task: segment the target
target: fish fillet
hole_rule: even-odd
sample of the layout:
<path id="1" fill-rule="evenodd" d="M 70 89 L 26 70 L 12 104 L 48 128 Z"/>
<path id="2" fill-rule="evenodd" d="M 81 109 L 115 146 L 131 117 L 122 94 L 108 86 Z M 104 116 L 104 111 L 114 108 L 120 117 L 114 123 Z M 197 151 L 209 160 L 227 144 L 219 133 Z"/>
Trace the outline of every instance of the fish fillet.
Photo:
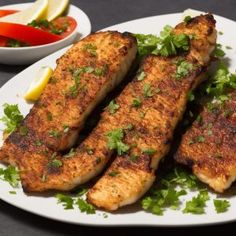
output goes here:
<path id="1" fill-rule="evenodd" d="M 88 36 L 76 44 L 57 61 L 57 66 L 49 83 L 44 90 L 39 100 L 33 107 L 20 126 L 17 131 L 13 132 L 5 141 L 0 151 L 0 161 L 19 166 L 20 170 L 24 173 L 31 169 L 40 169 L 40 159 L 45 164 L 50 153 L 70 148 L 74 144 L 79 132 L 83 125 L 87 117 L 95 107 L 124 77 L 131 66 L 136 56 L 137 50 L 137 46 L 136 39 L 127 33 L 122 34 L 118 32 L 107 31 L 95 33 Z M 21 133 L 22 129 L 27 132 Z M 25 159 L 28 160 L 22 164 Z"/>
<path id="2" fill-rule="evenodd" d="M 211 111 L 205 106 L 200 114 L 201 119 L 194 122 L 191 128 L 184 135 L 180 146 L 175 156 L 176 161 L 182 164 L 188 165 L 192 168 L 193 172 L 202 182 L 206 183 L 217 192 L 222 192 L 231 186 L 232 182 L 236 179 L 236 91 L 234 91 L 229 94 L 229 100 L 225 101 L 223 105 L 217 106 L 217 110 Z"/>
<path id="3" fill-rule="evenodd" d="M 144 61 L 140 71 L 145 74 L 145 78 L 139 82 L 139 74 L 127 87 L 121 95 L 116 100 L 120 107 L 115 115 L 118 121 L 120 120 L 118 128 L 124 128 L 130 123 L 133 128 L 129 131 L 125 131 L 123 141 L 129 148 L 128 152 L 122 155 L 118 155 L 114 161 L 105 173 L 89 191 L 87 196 L 90 203 L 107 210 L 115 210 L 120 207 L 135 202 L 148 190 L 155 180 L 155 172 L 159 162 L 168 152 L 173 135 L 176 126 L 183 116 L 188 98 L 188 93 L 196 87 L 201 81 L 205 70 L 210 60 L 210 55 L 215 46 L 216 40 L 215 22 L 213 16 L 209 15 L 197 17 L 187 24 L 182 23 L 176 26 L 173 33 L 178 34 L 183 33 L 195 35 L 195 39 L 191 41 L 191 47 L 189 53 L 181 56 L 165 58 L 157 56 L 149 56 Z M 194 65 L 192 69 L 181 79 L 178 78 L 176 61 L 182 61 Z M 137 96 L 142 102 L 139 107 L 132 107 L 132 103 Z"/>

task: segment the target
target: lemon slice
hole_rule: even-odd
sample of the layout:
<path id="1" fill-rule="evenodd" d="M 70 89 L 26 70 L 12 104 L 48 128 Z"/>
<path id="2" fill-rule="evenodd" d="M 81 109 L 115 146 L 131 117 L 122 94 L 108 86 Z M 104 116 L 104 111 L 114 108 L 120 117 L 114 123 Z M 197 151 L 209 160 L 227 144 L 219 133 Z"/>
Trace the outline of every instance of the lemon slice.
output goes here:
<path id="1" fill-rule="evenodd" d="M 25 25 L 33 21 L 33 20 L 37 20 L 42 18 L 46 15 L 48 6 L 48 0 L 36 0 L 31 6 L 26 9 L 16 13 L 3 17 L 0 18 L 0 22 L 9 22 L 14 23 L 25 24 Z"/>
<path id="2" fill-rule="evenodd" d="M 182 15 L 182 20 L 184 20 L 186 16 L 188 16 L 192 17 L 192 18 L 200 15 L 206 13 L 204 12 L 192 9 L 189 8 L 189 9 L 184 10 L 183 14 Z"/>
<path id="3" fill-rule="evenodd" d="M 40 96 L 43 90 L 47 84 L 51 76 L 53 71 L 51 67 L 41 67 L 37 72 L 34 79 L 30 85 L 27 91 L 24 96 L 25 99 L 31 101 L 37 101 Z"/>
<path id="4" fill-rule="evenodd" d="M 51 21 L 64 13 L 69 5 L 69 0 L 48 0 L 48 6 L 46 18 L 49 21 Z"/>

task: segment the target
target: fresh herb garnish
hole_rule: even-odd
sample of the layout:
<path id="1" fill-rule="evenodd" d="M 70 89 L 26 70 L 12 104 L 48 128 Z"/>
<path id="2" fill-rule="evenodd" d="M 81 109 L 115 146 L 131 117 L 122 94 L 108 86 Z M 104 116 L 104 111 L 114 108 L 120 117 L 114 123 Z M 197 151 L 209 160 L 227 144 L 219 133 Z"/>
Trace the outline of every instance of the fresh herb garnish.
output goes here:
<path id="1" fill-rule="evenodd" d="M 140 81 L 144 80 L 146 76 L 146 73 L 143 71 L 141 71 L 137 76 L 137 80 Z"/>
<path id="2" fill-rule="evenodd" d="M 176 55 L 179 51 L 188 51 L 189 49 L 189 36 L 185 34 L 183 34 L 175 35 L 173 32 L 173 28 L 167 24 L 161 32 L 159 37 L 149 34 L 150 35 L 139 34 L 135 34 L 136 39 L 137 37 L 138 44 L 138 48 L 139 56 L 141 57 L 148 54 L 154 54 L 164 56 Z"/>
<path id="3" fill-rule="evenodd" d="M 208 194 L 207 190 L 200 190 L 200 191 L 197 196 L 192 198 L 192 200 L 186 202 L 186 205 L 183 211 L 183 213 L 203 214 L 205 213 L 206 202 L 210 199 Z"/>
<path id="4" fill-rule="evenodd" d="M 6 127 L 4 131 L 4 132 L 9 133 L 13 132 L 20 124 L 24 117 L 23 116 L 20 112 L 17 104 L 13 105 L 7 104 L 6 103 L 3 105 L 4 109 L 4 115 L 0 120 L 1 121 L 3 122 Z"/>
<path id="5" fill-rule="evenodd" d="M 221 58 L 225 56 L 225 53 L 222 49 L 222 45 L 220 44 L 216 44 L 216 47 L 214 51 L 213 52 L 213 56 L 217 58 Z"/>
<path id="6" fill-rule="evenodd" d="M 0 175 L 3 180 L 7 182 L 13 187 L 18 187 L 20 179 L 18 170 L 14 167 L 12 166 L 8 166 L 6 169 L 0 168 Z"/>
<path id="7" fill-rule="evenodd" d="M 127 152 L 129 150 L 129 146 L 124 143 L 123 144 L 122 138 L 123 140 L 124 134 L 123 129 L 117 128 L 119 129 L 115 129 L 107 133 L 108 142 L 107 145 L 110 150 L 116 150 L 118 154 L 118 155 L 122 155 L 122 154 Z"/>
<path id="8" fill-rule="evenodd" d="M 133 107 L 140 107 L 142 103 L 141 99 L 138 97 L 136 98 L 134 98 L 132 104 Z"/>
<path id="9" fill-rule="evenodd" d="M 158 151 L 152 148 L 145 148 L 147 149 L 142 149 L 142 153 L 145 154 L 149 155 L 150 156 L 154 155 L 154 154 Z"/>
<path id="10" fill-rule="evenodd" d="M 191 21 L 192 17 L 190 16 L 186 16 L 183 21 L 187 24 L 187 23 Z"/>
<path id="11" fill-rule="evenodd" d="M 59 138 L 61 135 L 59 131 L 53 130 L 51 130 L 47 133 L 49 133 L 49 137 L 55 138 Z"/>
<path id="12" fill-rule="evenodd" d="M 148 98 L 153 96 L 154 95 L 150 84 L 144 84 L 143 89 L 143 93 L 144 97 Z"/>
<path id="13" fill-rule="evenodd" d="M 184 60 L 180 60 L 177 64 L 176 75 L 176 79 L 179 80 L 183 78 L 189 74 L 193 69 L 194 68 L 193 64 Z"/>
<path id="14" fill-rule="evenodd" d="M 95 210 L 94 206 L 88 203 L 88 202 L 81 198 L 78 198 L 76 202 L 77 205 L 81 212 L 88 214 L 95 214 Z"/>
<path id="15" fill-rule="evenodd" d="M 73 203 L 74 205 L 74 199 L 70 196 L 62 194 L 56 194 L 56 196 L 54 196 L 58 199 L 58 203 L 62 203 L 63 206 L 65 210 L 72 209 L 74 209 Z"/>
<path id="16" fill-rule="evenodd" d="M 116 111 L 121 107 L 114 101 L 116 100 L 112 100 L 109 104 L 108 107 L 109 113 L 112 114 L 116 113 Z"/>
<path id="17" fill-rule="evenodd" d="M 224 200 L 214 199 L 213 203 L 214 202 L 215 209 L 217 213 L 222 213 L 227 211 L 230 206 L 230 204 L 228 200 Z"/>

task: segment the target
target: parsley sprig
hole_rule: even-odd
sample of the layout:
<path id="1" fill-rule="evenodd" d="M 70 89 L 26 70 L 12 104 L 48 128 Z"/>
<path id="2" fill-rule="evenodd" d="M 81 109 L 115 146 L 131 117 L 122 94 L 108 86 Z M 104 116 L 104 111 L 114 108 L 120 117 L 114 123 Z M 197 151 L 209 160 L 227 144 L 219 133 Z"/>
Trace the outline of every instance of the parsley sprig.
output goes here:
<path id="1" fill-rule="evenodd" d="M 14 188 L 19 186 L 19 183 L 20 179 L 18 170 L 14 167 L 12 166 L 8 166 L 6 169 L 0 168 L 0 176 L 3 180 L 8 182 L 13 188 L 14 186 Z"/>
<path id="2" fill-rule="evenodd" d="M 173 28 L 167 24 L 161 32 L 159 37 L 154 35 L 148 34 L 149 35 L 139 34 L 135 34 L 136 39 L 137 37 L 138 44 L 138 48 L 139 56 L 141 57 L 148 54 L 154 54 L 164 56 L 176 55 L 180 51 L 188 51 L 189 49 L 189 36 L 185 34 L 179 34 L 177 35 L 173 33 Z"/>
<path id="3" fill-rule="evenodd" d="M 4 109 L 4 115 L 0 120 L 1 121 L 3 122 L 6 127 L 4 131 L 5 132 L 9 134 L 15 130 L 20 124 L 24 117 L 23 116 L 19 110 L 18 105 L 16 104 L 11 105 L 6 103 L 3 105 Z"/>
<path id="4" fill-rule="evenodd" d="M 91 214 L 95 214 L 95 208 L 85 200 L 84 200 L 83 196 L 85 195 L 88 190 L 89 189 L 81 188 L 78 192 L 76 197 L 73 197 L 69 195 L 65 195 L 60 193 L 55 196 L 58 200 L 58 203 L 61 203 L 65 210 L 74 209 L 75 204 L 76 205 L 82 213 Z"/>
<path id="5" fill-rule="evenodd" d="M 124 133 L 123 129 L 117 128 L 119 129 L 115 129 L 107 133 L 108 142 L 107 145 L 110 150 L 116 150 L 119 156 L 125 153 L 129 150 L 130 147 L 123 142 L 122 140 L 124 137 Z"/>

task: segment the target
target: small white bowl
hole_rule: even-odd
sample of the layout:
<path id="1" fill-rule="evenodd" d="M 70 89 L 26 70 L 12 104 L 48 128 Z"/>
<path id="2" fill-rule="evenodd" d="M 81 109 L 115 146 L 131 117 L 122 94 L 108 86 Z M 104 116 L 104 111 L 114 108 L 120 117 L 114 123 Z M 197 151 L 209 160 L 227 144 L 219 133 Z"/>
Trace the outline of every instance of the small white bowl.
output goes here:
<path id="1" fill-rule="evenodd" d="M 77 22 L 77 26 L 75 30 L 71 34 L 65 38 L 59 41 L 52 43 L 38 46 L 20 47 L 16 48 L 6 47 L 0 47 L 0 64 L 17 65 L 29 64 L 33 63 L 46 56 L 60 49 L 73 43 L 78 39 L 86 36 L 91 33 L 91 24 L 89 19 L 87 15 L 80 9 L 73 5 L 70 5 L 69 12 L 68 10 L 68 15 L 74 18 Z M 10 9 L 21 10 L 26 8 L 32 3 L 28 3 L 24 4 L 17 4 L 0 7 L 0 9 Z"/>

